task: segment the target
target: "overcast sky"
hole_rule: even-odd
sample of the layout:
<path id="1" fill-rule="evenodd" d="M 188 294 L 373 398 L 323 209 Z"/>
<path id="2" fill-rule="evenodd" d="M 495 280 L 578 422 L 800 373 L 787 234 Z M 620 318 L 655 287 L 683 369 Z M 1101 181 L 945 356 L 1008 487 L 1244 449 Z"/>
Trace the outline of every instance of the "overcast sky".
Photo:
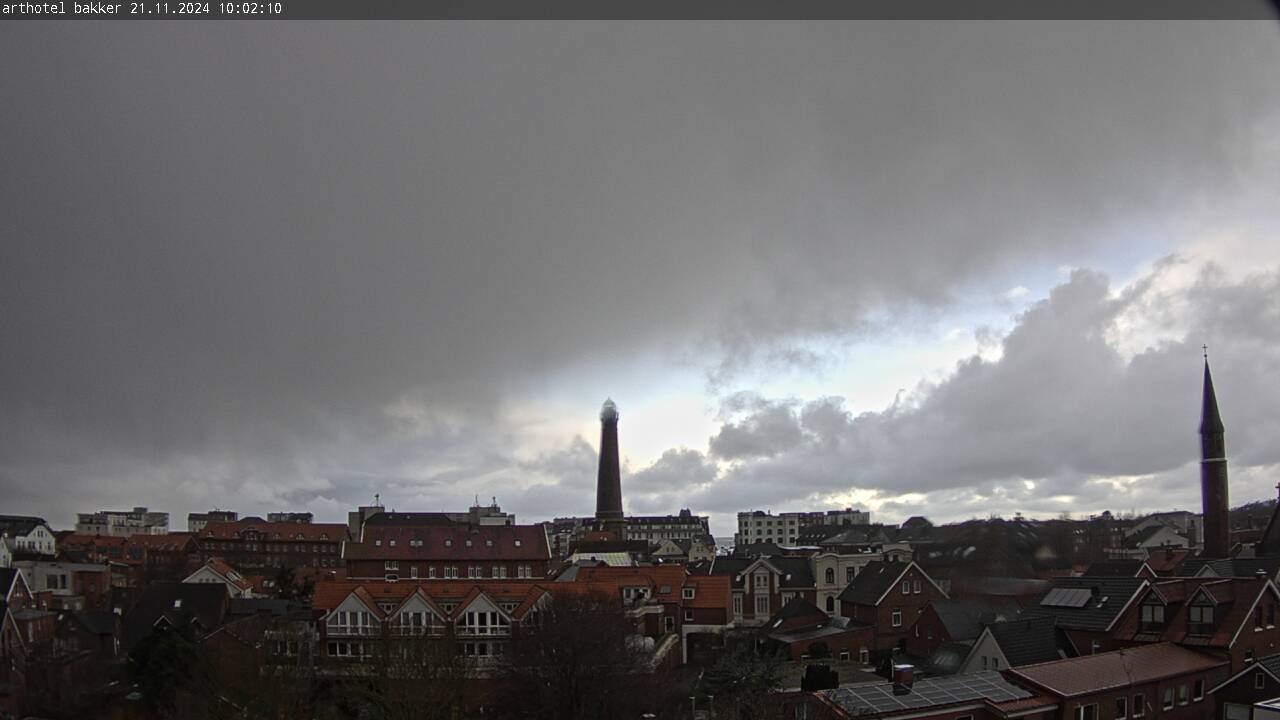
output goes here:
<path id="1" fill-rule="evenodd" d="M 1275 496 L 1280 460 L 1280 28 L 1274 23 L 1049 23 L 522 24 L 0 24 L 0 511 L 39 514 L 68 527 L 77 511 L 145 505 L 170 512 L 176 530 L 191 510 L 309 510 L 330 521 L 377 493 L 397 510 L 454 510 L 493 496 L 523 522 L 593 511 L 600 402 L 618 402 L 627 512 L 708 512 L 716 534 L 731 534 L 735 510 L 865 507 L 889 523 L 920 513 L 936 520 L 1199 507 L 1197 430 L 1203 343 L 1208 343 L 1227 433 L 1233 503 Z"/>

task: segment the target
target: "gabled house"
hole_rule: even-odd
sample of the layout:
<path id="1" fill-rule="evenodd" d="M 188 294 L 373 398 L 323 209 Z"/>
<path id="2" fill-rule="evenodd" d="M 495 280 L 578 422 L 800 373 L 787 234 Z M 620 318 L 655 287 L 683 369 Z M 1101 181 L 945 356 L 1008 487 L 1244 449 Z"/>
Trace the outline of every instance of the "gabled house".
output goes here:
<path id="1" fill-rule="evenodd" d="M 801 598 L 793 598 L 759 630 L 759 644 L 791 660 L 803 660 L 828 658 L 846 661 L 853 660 L 868 662 L 875 631 L 869 624 L 838 617 L 832 618 L 814 604 Z"/>
<path id="2" fill-rule="evenodd" d="M 9 567 L 14 556 L 42 556 L 51 557 L 56 554 L 57 544 L 55 535 L 43 518 L 31 516 L 0 515 L 0 567 Z"/>
<path id="3" fill-rule="evenodd" d="M 1115 631 L 1126 610 L 1136 605 L 1137 599 L 1151 583 L 1141 578 L 1101 578 L 1075 577 L 1055 579 L 1051 588 L 1023 610 L 1022 618 L 1047 616 L 1054 619 L 1057 627 L 1063 630 L 1072 646 L 1074 655 L 1085 655 L 1117 649 L 1132 644 L 1130 639 L 1116 637 Z"/>
<path id="4" fill-rule="evenodd" d="M 734 625 L 754 628 L 763 625 L 792 598 L 802 598 L 812 603 L 817 599 L 810 558 L 795 556 L 775 556 L 754 558 L 731 556 L 715 558 L 709 568 L 709 575 L 730 577 L 732 586 Z"/>
<path id="5" fill-rule="evenodd" d="M 1013 601 L 986 601 L 970 599 L 939 599 L 929 603 L 915 623 L 906 643 L 906 652 L 914 658 L 930 658 L 943 644 L 959 644 L 968 647 L 976 641 L 986 625 L 1015 618 L 1020 609 Z"/>
<path id="6" fill-rule="evenodd" d="M 915 624 L 930 603 L 948 598 L 947 594 L 914 562 L 876 561 L 867 565 L 839 595 L 841 616 L 873 625 L 876 629 L 875 650 L 885 651 L 895 648 L 904 649 Z"/>
<path id="7" fill-rule="evenodd" d="M 1117 641 L 1127 644 L 1159 642 L 1175 642 L 1182 645 L 1220 652 L 1229 659 L 1231 672 L 1237 672 L 1254 659 L 1280 653 L 1280 630 L 1276 623 L 1277 608 L 1280 604 L 1280 589 L 1268 578 L 1229 578 L 1225 579 L 1186 579 L 1159 581 L 1140 591 L 1133 606 L 1116 625 L 1113 634 Z"/>
<path id="8" fill-rule="evenodd" d="M 1251 720 L 1256 716 L 1252 708 L 1258 703 L 1280 697 L 1280 654 L 1259 658 L 1212 687 L 1209 691 L 1218 709 L 1217 716 L 1228 720 Z"/>
<path id="9" fill-rule="evenodd" d="M 1063 632 L 1056 627 L 1054 617 L 1042 616 L 994 623 L 985 626 L 959 665 L 958 672 L 963 674 L 993 670 L 1003 670 L 1062 659 L 1073 656 L 1072 650 Z"/>
<path id="10" fill-rule="evenodd" d="M 146 587 L 137 602 L 123 617 L 123 630 L 125 646 L 129 652 L 159 627 L 189 628 L 201 637 L 222 625 L 226 618 L 231 598 L 222 586 L 215 584 L 184 583 L 178 582 L 157 582 Z"/>
<path id="11" fill-rule="evenodd" d="M 199 583 L 220 584 L 225 587 L 230 597 L 235 598 L 250 598 L 254 596 L 254 585 L 253 581 L 243 576 L 219 557 L 211 557 L 198 569 L 183 580 L 184 583 Z"/>

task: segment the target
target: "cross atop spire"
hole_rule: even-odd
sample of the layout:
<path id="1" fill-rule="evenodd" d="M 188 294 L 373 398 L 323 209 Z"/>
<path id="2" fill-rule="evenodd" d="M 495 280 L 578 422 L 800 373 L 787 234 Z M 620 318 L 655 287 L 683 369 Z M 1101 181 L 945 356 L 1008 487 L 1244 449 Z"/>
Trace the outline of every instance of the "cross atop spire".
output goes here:
<path id="1" fill-rule="evenodd" d="M 1207 354 L 1207 344 L 1202 344 L 1202 349 L 1204 354 L 1204 358 L 1207 362 L 1208 355 Z"/>
<path id="2" fill-rule="evenodd" d="M 1200 427 L 1201 435 L 1214 434 L 1222 434 L 1225 429 L 1222 422 L 1217 403 L 1215 392 L 1207 359 L 1207 348 L 1204 367 L 1202 421 Z"/>

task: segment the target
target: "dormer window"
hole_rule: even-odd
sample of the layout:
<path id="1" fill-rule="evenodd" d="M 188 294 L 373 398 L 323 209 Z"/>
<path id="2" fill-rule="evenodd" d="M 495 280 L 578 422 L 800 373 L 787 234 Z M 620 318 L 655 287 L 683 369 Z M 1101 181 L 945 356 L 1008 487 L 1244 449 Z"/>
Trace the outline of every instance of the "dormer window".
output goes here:
<path id="1" fill-rule="evenodd" d="M 1215 621 L 1214 614 L 1214 608 L 1212 604 L 1199 598 L 1188 607 L 1188 632 L 1192 635 L 1208 635 L 1212 634 Z"/>
<path id="2" fill-rule="evenodd" d="M 1144 632 L 1159 632 L 1163 630 L 1166 622 L 1165 615 L 1165 606 L 1157 599 L 1153 597 L 1145 602 L 1140 609 L 1140 629 Z"/>

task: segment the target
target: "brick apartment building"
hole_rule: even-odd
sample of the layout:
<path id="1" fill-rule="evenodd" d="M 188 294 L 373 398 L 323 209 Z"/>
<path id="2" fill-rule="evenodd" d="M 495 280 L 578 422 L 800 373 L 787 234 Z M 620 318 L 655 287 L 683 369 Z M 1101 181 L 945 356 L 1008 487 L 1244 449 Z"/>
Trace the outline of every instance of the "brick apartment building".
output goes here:
<path id="1" fill-rule="evenodd" d="M 319 568 L 337 568 L 343 565 L 343 548 L 349 537 L 346 524 L 270 522 L 257 517 L 247 517 L 234 522 L 223 523 L 213 522 L 206 525 L 196 536 L 201 551 L 207 556 L 219 556 L 232 566 L 246 573 L 269 571 L 273 569 L 306 567 Z"/>
<path id="2" fill-rule="evenodd" d="M 491 579 L 544 579 L 548 573 L 551 556 L 544 530 L 540 525 L 477 525 L 443 522 L 395 524 L 369 522 L 364 528 L 363 541 L 349 543 L 344 551 L 348 578 L 397 580 L 404 579 L 442 580 Z"/>

